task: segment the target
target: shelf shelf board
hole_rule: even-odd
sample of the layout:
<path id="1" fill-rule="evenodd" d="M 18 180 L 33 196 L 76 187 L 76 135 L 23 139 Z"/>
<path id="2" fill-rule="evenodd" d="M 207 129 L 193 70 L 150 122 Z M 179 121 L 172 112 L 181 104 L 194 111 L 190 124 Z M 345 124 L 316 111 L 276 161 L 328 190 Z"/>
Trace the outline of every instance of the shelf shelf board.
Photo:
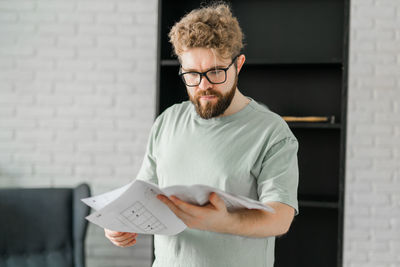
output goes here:
<path id="1" fill-rule="evenodd" d="M 179 66 L 179 62 L 178 60 L 168 59 L 167 60 L 165 59 L 160 61 L 162 67 L 163 66 Z"/>
<path id="2" fill-rule="evenodd" d="M 289 127 L 298 129 L 301 128 L 308 128 L 327 129 L 341 129 L 341 127 L 342 127 L 340 123 L 322 123 L 304 122 L 288 122 Z"/>
<path id="3" fill-rule="evenodd" d="M 338 61 L 318 62 L 269 62 L 253 60 L 249 60 L 245 62 L 245 65 L 252 66 L 341 66 L 342 62 Z M 179 66 L 179 61 L 174 59 L 162 59 L 160 62 L 161 66 Z"/>
<path id="4" fill-rule="evenodd" d="M 319 61 L 311 62 L 277 62 L 253 60 L 249 59 L 250 60 L 246 60 L 245 65 L 256 66 L 262 65 L 263 66 L 341 66 L 343 62 L 337 61 L 333 61 L 335 60 L 330 61 L 318 62 Z"/>
<path id="5" fill-rule="evenodd" d="M 328 201 L 315 201 L 303 200 L 299 200 L 299 205 L 301 209 L 301 207 L 324 208 L 328 208 L 337 209 L 339 208 L 339 204 L 338 202 Z"/>

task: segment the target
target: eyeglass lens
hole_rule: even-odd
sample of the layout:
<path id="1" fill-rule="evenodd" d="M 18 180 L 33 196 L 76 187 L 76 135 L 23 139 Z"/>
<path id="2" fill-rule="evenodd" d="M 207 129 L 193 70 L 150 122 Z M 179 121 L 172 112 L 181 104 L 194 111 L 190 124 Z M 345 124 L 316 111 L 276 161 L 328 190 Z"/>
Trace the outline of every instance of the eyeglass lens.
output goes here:
<path id="1" fill-rule="evenodd" d="M 205 74 L 210 82 L 213 83 L 222 83 L 225 81 L 226 77 L 226 73 L 224 70 L 220 70 L 216 69 L 218 70 L 210 70 L 207 72 Z M 201 74 L 199 73 L 184 73 L 183 76 L 184 80 L 187 85 L 199 85 L 201 80 Z"/>

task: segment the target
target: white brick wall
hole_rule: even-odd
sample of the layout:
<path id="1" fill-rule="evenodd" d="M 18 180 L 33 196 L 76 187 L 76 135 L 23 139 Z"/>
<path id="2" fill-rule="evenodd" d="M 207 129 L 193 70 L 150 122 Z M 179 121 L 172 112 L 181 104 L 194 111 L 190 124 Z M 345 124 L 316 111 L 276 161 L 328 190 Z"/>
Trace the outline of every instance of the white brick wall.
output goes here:
<path id="1" fill-rule="evenodd" d="M 20 186 L 29 187 L 52 186 L 74 186 L 82 182 L 89 183 L 94 195 L 125 184 L 135 177 L 141 164 L 149 131 L 155 115 L 155 88 L 157 16 L 157 0 L 0 0 L 0 187 Z M 105 239 L 101 229 L 90 224 L 87 241 L 87 262 L 89 267 L 128 266 L 150 266 L 150 237 L 140 236 L 136 247 L 123 249 L 115 247 Z"/>
<path id="2" fill-rule="evenodd" d="M 352 0 L 351 11 L 350 48 L 349 93 L 348 114 L 346 188 L 345 232 L 344 263 L 345 267 L 391 267 L 400 266 L 400 140 L 400 9 L 400 0 Z"/>

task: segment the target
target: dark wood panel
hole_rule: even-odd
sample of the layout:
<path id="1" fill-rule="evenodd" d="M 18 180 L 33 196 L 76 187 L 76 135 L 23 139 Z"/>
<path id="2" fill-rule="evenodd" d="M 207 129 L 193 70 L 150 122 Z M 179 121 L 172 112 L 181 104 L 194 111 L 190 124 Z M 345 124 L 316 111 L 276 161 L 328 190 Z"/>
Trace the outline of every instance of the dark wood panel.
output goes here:
<path id="1" fill-rule="evenodd" d="M 173 104 L 188 100 L 188 97 L 186 88 L 178 75 L 179 66 L 162 66 L 160 73 L 160 87 L 162 88 L 159 93 L 159 112 L 160 114 L 167 108 Z"/>
<path id="2" fill-rule="evenodd" d="M 245 35 L 245 49 L 246 61 L 239 78 L 239 89 L 245 94 L 266 105 L 275 112 L 283 116 L 335 116 L 335 124 L 288 123 L 299 142 L 299 166 L 300 178 L 299 189 L 300 215 L 296 217 L 289 234 L 277 239 L 276 252 L 276 267 L 312 266 L 342 266 L 344 185 L 345 147 L 348 54 L 349 0 L 232 0 L 233 13 L 237 17 Z M 208 1 L 184 0 L 160 1 L 160 13 L 158 58 L 159 62 L 158 85 L 158 114 L 174 104 L 188 99 L 185 87 L 177 75 L 179 64 L 172 55 L 171 45 L 168 41 L 168 33 L 173 24 L 186 13 Z"/>
<path id="3" fill-rule="evenodd" d="M 338 123 L 340 119 L 341 85 L 342 80 L 341 73 L 341 68 L 337 66 L 280 66 L 244 66 L 239 76 L 238 88 L 241 92 L 267 105 L 273 111 L 282 116 L 329 116 L 334 115 Z"/>
<path id="4" fill-rule="evenodd" d="M 340 148 L 340 131 L 336 129 L 291 129 L 299 142 L 298 160 L 299 164 L 299 181 L 298 196 L 300 200 L 305 200 L 338 201 L 339 188 L 338 190 L 339 182 Z"/>
<path id="5" fill-rule="evenodd" d="M 249 1 L 235 0 L 231 2 L 234 14 L 238 19 L 244 33 L 246 46 L 244 51 L 247 55 L 250 61 L 267 63 L 268 62 L 342 62 L 343 49 L 343 16 L 344 2 L 339 0 L 309 0 L 305 1 L 291 0 L 253 0 Z M 161 32 L 161 59 L 171 59 L 172 51 L 168 39 L 168 33 L 173 24 L 180 19 L 182 15 L 200 6 L 203 1 L 191 1 L 183 0 L 173 1 L 163 1 L 163 8 Z"/>
<path id="6" fill-rule="evenodd" d="M 338 218 L 338 211 L 334 209 L 314 208 L 300 208 L 300 214 L 296 216 L 288 233 L 281 237 L 276 239 L 275 262 L 275 267 L 297 267 L 301 266 L 314 267 L 337 267 L 337 254 Z"/>

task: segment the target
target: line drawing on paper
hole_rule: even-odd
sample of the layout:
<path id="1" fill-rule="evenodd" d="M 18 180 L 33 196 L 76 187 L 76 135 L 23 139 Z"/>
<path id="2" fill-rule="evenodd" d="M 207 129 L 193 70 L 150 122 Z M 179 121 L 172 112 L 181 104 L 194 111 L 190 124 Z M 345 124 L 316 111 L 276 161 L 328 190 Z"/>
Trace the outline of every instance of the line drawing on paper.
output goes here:
<path id="1" fill-rule="evenodd" d="M 122 211 L 119 217 L 124 223 L 130 224 L 146 232 L 160 231 L 167 227 L 163 224 L 149 211 L 146 208 L 141 202 L 138 201 L 126 209 Z"/>

